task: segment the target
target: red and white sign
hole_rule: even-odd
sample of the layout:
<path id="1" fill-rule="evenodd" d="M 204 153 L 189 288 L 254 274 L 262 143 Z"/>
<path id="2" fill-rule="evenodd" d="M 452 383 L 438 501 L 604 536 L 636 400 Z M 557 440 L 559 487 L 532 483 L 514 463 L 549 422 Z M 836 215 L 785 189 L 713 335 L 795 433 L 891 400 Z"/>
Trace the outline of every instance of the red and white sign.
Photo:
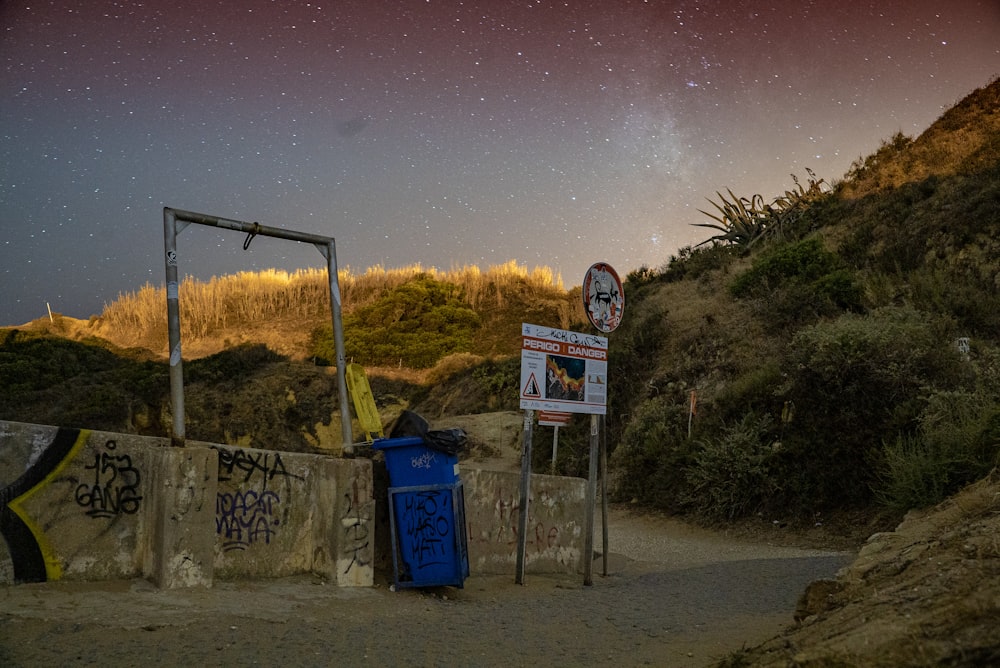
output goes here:
<path id="1" fill-rule="evenodd" d="M 584 306 L 591 324 L 601 332 L 609 333 L 615 330 L 620 324 L 625 305 L 623 285 L 616 271 L 608 263 L 594 263 L 587 271 L 584 277 L 582 288 L 582 294 Z"/>
<path id="2" fill-rule="evenodd" d="M 540 411 L 538 415 L 538 424 L 544 426 L 565 426 L 569 424 L 572 418 L 572 413 L 551 411 Z"/>
<path id="3" fill-rule="evenodd" d="M 608 338 L 522 323 L 522 342 L 520 398 L 520 408 L 550 412 L 606 414 Z"/>

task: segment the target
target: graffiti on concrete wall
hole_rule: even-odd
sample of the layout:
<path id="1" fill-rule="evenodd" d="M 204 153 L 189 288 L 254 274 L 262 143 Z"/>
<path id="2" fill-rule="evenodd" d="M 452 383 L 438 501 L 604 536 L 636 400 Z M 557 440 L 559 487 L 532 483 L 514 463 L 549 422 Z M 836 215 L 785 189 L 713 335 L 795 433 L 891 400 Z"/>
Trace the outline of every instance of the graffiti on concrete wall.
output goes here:
<path id="1" fill-rule="evenodd" d="M 285 482 L 289 479 L 304 479 L 287 471 L 280 454 L 276 452 L 215 448 L 218 453 L 219 468 L 218 479 L 220 483 L 228 483 L 236 489 L 218 489 L 216 503 L 216 532 L 222 539 L 223 551 L 246 550 L 255 546 L 270 545 L 282 523 L 282 499 L 276 487 L 275 478 Z"/>
<path id="2" fill-rule="evenodd" d="M 39 582 L 59 579 L 62 574 L 61 562 L 48 542 L 44 529 L 37 524 L 26 511 L 24 504 L 33 496 L 49 485 L 85 445 L 91 433 L 87 430 L 59 428 L 50 442 L 42 444 L 23 474 L 0 491 L 0 534 L 6 542 L 12 561 L 15 582 Z"/>
<path id="3" fill-rule="evenodd" d="M 143 497 L 139 494 L 141 474 L 132 464 L 131 457 L 127 454 L 116 454 L 117 442 L 112 439 L 105 442 L 103 451 L 94 454 L 93 463 L 86 465 L 83 469 L 93 472 L 92 476 L 78 485 L 75 492 L 75 500 L 78 505 L 86 509 L 86 515 L 96 518 L 109 518 L 119 514 L 136 514 Z"/>
<path id="4" fill-rule="evenodd" d="M 476 527 L 471 519 L 467 523 L 469 541 L 483 541 L 514 546 L 518 543 L 518 530 L 520 511 L 520 500 L 512 493 L 506 493 L 500 488 L 496 488 L 493 506 L 493 521 L 485 527 Z M 529 500 L 528 527 L 528 534 L 525 538 L 526 548 L 540 553 L 561 547 L 561 530 L 557 524 L 541 521 L 534 516 L 531 503 Z"/>
<path id="5" fill-rule="evenodd" d="M 352 482 L 351 491 L 343 495 L 341 521 L 343 544 L 343 554 L 347 559 L 347 563 L 344 567 L 343 574 L 347 574 L 356 566 L 369 566 L 372 558 L 371 539 L 371 532 L 373 501 L 368 479 L 356 474 Z"/>
<path id="6" fill-rule="evenodd" d="M 248 451 L 240 449 L 229 450 L 220 448 L 214 448 L 218 451 L 219 463 L 219 482 L 232 482 L 236 484 L 244 484 L 253 482 L 258 473 L 262 491 L 266 490 L 273 479 L 280 476 L 302 480 L 302 476 L 298 476 L 288 472 L 282 460 L 280 453 L 267 451 Z"/>
<path id="7" fill-rule="evenodd" d="M 270 544 L 272 538 L 281 522 L 280 516 L 276 512 L 281 500 L 275 491 L 264 491 L 260 492 L 249 490 L 244 492 L 238 491 L 233 493 L 221 491 L 217 493 L 216 514 L 216 533 L 223 537 L 223 551 L 244 550 L 255 544 Z"/>

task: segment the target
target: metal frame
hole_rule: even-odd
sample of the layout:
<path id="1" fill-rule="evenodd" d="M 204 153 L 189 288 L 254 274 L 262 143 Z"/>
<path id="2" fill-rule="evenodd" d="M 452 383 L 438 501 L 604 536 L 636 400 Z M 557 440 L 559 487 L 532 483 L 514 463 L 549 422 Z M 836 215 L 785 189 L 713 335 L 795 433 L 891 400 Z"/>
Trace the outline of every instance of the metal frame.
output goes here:
<path id="1" fill-rule="evenodd" d="M 180 328 L 178 262 L 176 236 L 192 223 L 239 231 L 252 235 L 262 235 L 313 244 L 326 259 L 330 294 L 334 339 L 337 359 L 336 363 L 343 444 L 348 447 L 353 441 L 345 371 L 345 359 L 341 310 L 341 297 L 339 288 L 335 244 L 334 238 L 264 226 L 257 223 L 250 223 L 164 207 L 164 234 L 169 344 L 169 372 L 173 422 L 172 443 L 183 447 L 186 436 Z"/>

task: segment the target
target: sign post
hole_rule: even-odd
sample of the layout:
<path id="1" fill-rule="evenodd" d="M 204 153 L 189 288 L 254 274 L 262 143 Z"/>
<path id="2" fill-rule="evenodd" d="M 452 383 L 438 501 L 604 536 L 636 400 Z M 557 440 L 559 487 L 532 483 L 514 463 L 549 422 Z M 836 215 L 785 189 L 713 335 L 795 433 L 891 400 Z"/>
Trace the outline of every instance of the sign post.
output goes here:
<path id="1" fill-rule="evenodd" d="M 551 474 L 555 475 L 556 471 L 559 430 L 560 427 L 569 424 L 572 417 L 571 413 L 548 411 L 540 411 L 538 415 L 538 424 L 541 426 L 550 426 L 554 427 L 553 436 L 551 468 Z"/>
<path id="2" fill-rule="evenodd" d="M 620 325 L 624 310 L 624 291 L 622 282 L 616 271 L 608 263 L 600 262 L 592 265 L 585 274 L 582 290 L 584 306 L 591 324 L 602 333 L 610 333 Z M 608 575 L 608 520 L 606 430 L 598 428 L 603 425 L 604 413 L 598 426 L 597 415 L 592 417 L 587 519 L 588 540 L 591 544 L 587 551 L 592 551 L 593 516 L 596 491 L 597 459 L 600 458 L 600 469 L 602 508 L 602 553 L 603 575 Z M 591 585 L 591 560 L 585 564 L 585 585 Z"/>
<path id="3" fill-rule="evenodd" d="M 520 528 L 518 538 L 516 584 L 522 584 L 526 544 L 528 506 L 530 498 L 531 448 L 531 425 L 535 411 L 541 411 L 547 422 L 555 419 L 555 413 L 585 413 L 593 415 L 592 422 L 606 410 L 607 383 L 607 338 L 599 336 L 522 323 L 522 346 L 520 390 L 520 408 L 526 410 L 520 486 Z M 591 529 L 588 535 L 588 555 L 592 555 L 593 498 L 591 494 L 588 515 Z M 588 557 L 584 559 L 588 585 L 592 558 Z"/>

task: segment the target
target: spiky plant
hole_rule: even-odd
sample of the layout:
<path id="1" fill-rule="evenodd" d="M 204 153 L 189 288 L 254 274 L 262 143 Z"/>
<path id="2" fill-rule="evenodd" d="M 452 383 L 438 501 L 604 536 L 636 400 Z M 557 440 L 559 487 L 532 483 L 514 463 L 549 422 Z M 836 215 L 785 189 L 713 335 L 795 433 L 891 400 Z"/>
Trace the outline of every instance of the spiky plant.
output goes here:
<path id="1" fill-rule="evenodd" d="M 709 200 L 719 214 L 698 210 L 718 223 L 694 223 L 694 225 L 719 230 L 721 234 L 714 235 L 697 246 L 713 242 L 749 247 L 765 238 L 778 238 L 783 236 L 786 227 L 799 219 L 803 211 L 825 193 L 822 179 L 817 179 L 813 171 L 807 168 L 809 188 L 804 188 L 796 175 L 792 174 L 795 187 L 774 199 L 770 204 L 766 204 L 759 193 L 749 198 L 736 196 L 731 189 L 726 189 L 730 199 L 718 192 L 719 203 Z"/>

